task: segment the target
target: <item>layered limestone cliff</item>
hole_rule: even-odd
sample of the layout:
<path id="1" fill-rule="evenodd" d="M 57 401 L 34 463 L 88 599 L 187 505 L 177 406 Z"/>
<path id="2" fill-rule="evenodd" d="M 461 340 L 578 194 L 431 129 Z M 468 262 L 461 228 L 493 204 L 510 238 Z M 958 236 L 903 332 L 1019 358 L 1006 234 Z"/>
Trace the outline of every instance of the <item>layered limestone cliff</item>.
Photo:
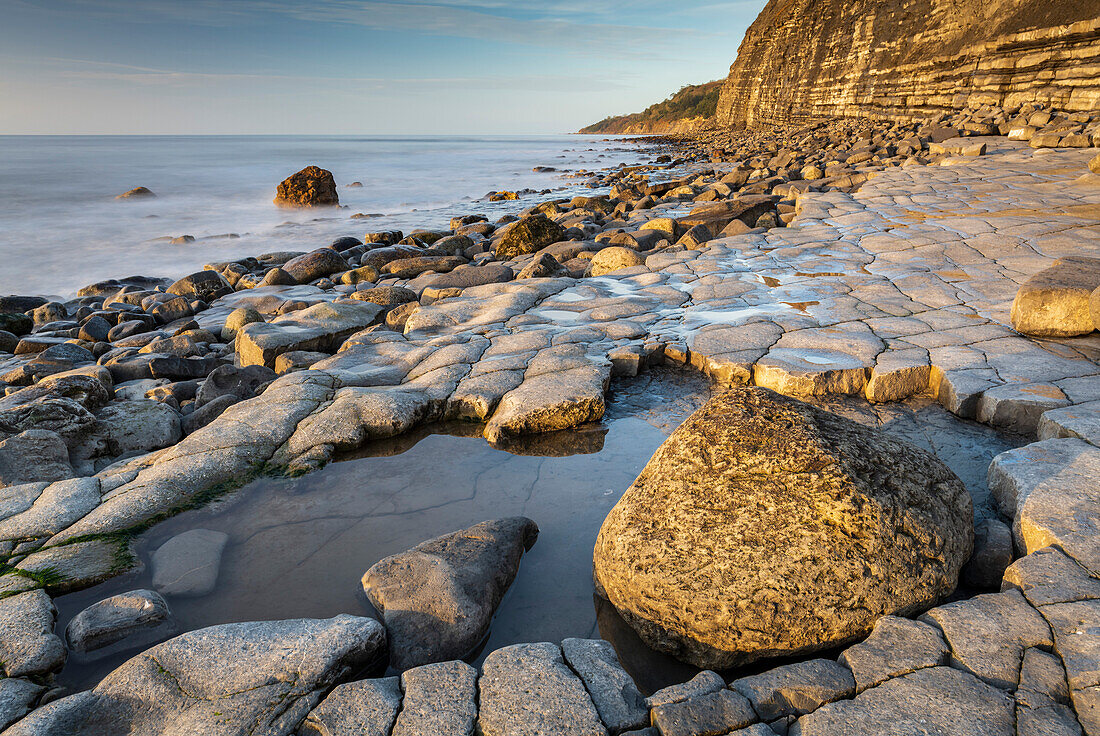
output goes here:
<path id="1" fill-rule="evenodd" d="M 1030 101 L 1066 111 L 1086 111 L 1100 107 L 1100 3 L 1096 0 L 771 0 L 747 32 L 721 92 L 715 121 L 726 125 L 798 122 L 834 116 L 924 117 L 982 105 L 993 105 L 1011 109 Z"/>

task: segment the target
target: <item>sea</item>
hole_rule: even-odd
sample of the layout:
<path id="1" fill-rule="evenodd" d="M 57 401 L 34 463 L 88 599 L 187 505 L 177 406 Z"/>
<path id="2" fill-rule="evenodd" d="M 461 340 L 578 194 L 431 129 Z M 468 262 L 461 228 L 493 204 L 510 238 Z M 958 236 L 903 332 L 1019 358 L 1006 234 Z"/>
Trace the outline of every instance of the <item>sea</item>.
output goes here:
<path id="1" fill-rule="evenodd" d="M 325 246 L 337 237 L 382 230 L 446 227 L 453 215 L 480 213 L 494 220 L 545 199 L 594 192 L 577 172 L 640 162 L 644 158 L 637 145 L 601 136 L 555 135 L 515 136 L 0 136 L 0 294 L 28 294 L 70 299 L 80 287 L 107 278 L 141 275 L 177 278 L 202 268 L 204 264 L 274 251 L 306 251 Z M 333 171 L 342 208 L 322 210 L 292 210 L 276 207 L 272 202 L 278 182 L 310 164 Z M 489 203 L 484 196 L 491 191 L 527 189 L 551 193 L 526 196 L 516 201 Z M 119 200 L 115 196 L 142 185 L 155 192 L 156 198 Z M 187 235 L 194 241 L 171 243 Z"/>

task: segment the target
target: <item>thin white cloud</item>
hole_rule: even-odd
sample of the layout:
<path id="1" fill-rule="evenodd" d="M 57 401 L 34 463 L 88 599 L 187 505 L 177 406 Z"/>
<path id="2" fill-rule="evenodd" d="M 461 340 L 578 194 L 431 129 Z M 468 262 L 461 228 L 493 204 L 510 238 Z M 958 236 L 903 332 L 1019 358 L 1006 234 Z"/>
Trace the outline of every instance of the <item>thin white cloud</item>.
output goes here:
<path id="1" fill-rule="evenodd" d="M 116 16 L 131 22 L 171 20 L 191 24 L 231 25 L 280 16 L 301 22 L 354 25 L 378 31 L 397 30 L 424 34 L 561 49 L 601 57 L 661 59 L 671 35 L 668 24 L 650 25 L 636 9 L 663 6 L 653 2 L 582 3 L 569 0 L 523 5 L 485 0 L 436 0 L 429 2 L 401 2 L 397 0 L 316 0 L 308 4 L 288 3 L 277 0 L 237 0 L 233 2 L 194 0 L 184 3 L 166 0 L 148 0 L 138 5 L 122 0 L 74 0 L 85 13 Z M 517 8 L 529 16 L 516 17 Z M 704 28 L 693 32 L 710 35 Z"/>
<path id="2" fill-rule="evenodd" d="M 578 82 L 571 78 L 552 75 L 535 75 L 428 77 L 395 77 L 292 75 L 275 73 L 193 72 L 62 57 L 42 57 L 34 63 L 54 68 L 58 79 L 116 82 L 164 87 L 206 86 L 212 84 L 254 83 L 323 85 L 338 88 L 359 87 L 391 91 L 412 88 L 428 89 L 435 88 L 485 90 L 539 90 L 557 92 L 575 91 Z M 606 89 L 626 89 L 619 78 L 595 74 L 587 77 L 585 86 L 596 86 Z M 16 62 L 8 56 L 5 61 Z"/>

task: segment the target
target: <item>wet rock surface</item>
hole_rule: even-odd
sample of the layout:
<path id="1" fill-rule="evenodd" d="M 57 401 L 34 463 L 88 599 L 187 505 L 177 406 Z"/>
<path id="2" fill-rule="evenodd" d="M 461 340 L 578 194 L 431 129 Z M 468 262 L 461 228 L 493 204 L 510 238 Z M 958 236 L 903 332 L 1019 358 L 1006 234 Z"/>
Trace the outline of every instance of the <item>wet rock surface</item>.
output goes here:
<path id="1" fill-rule="evenodd" d="M 135 635 L 139 635 L 169 622 L 171 615 L 166 601 L 157 592 L 146 590 L 136 590 L 129 593 L 110 597 L 82 611 L 72 619 L 66 629 L 66 637 L 69 647 L 78 652 L 88 652 L 100 649 Z"/>
<path id="2" fill-rule="evenodd" d="M 152 555 L 153 577 L 153 586 L 161 593 L 178 596 L 201 596 L 213 591 L 217 580 L 222 553 L 229 537 L 221 532 L 203 529 L 193 529 L 170 539 Z"/>
<path id="3" fill-rule="evenodd" d="M 515 517 L 480 523 L 465 530 L 424 542 L 411 550 L 379 561 L 364 574 L 362 584 L 368 599 L 382 613 L 389 638 L 392 665 L 399 670 L 465 656 L 484 638 L 497 606 L 518 572 L 521 556 L 533 546 L 538 534 L 538 526 L 528 518 Z"/>

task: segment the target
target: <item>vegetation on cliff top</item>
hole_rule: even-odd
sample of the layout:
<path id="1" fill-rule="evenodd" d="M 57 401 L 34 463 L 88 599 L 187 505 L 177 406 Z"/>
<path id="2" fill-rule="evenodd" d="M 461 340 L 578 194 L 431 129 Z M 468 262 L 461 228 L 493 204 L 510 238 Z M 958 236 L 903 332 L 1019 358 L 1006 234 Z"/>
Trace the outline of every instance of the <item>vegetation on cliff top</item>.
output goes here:
<path id="1" fill-rule="evenodd" d="M 698 85 L 687 85 L 666 99 L 647 108 L 642 112 L 619 116 L 611 116 L 599 122 L 581 129 L 579 133 L 624 133 L 663 132 L 679 122 L 701 118 L 711 118 L 715 114 L 723 79 Z"/>

